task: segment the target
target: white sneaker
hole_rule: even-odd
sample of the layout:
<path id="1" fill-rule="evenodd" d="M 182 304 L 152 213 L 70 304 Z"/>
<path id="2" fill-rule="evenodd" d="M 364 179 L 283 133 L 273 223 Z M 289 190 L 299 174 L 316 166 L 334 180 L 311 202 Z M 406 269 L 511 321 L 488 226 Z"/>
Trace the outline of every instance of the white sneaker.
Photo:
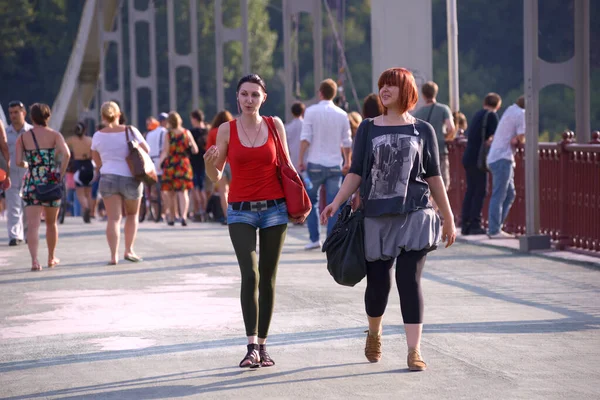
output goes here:
<path id="1" fill-rule="evenodd" d="M 515 236 L 502 230 L 500 230 L 497 234 L 491 235 L 487 234 L 490 239 L 504 239 L 515 238 Z"/>
<path id="2" fill-rule="evenodd" d="M 305 245 L 304 249 L 307 250 L 311 250 L 321 248 L 322 246 L 320 241 L 315 241 L 317 242 L 311 242 L 306 245 Z"/>

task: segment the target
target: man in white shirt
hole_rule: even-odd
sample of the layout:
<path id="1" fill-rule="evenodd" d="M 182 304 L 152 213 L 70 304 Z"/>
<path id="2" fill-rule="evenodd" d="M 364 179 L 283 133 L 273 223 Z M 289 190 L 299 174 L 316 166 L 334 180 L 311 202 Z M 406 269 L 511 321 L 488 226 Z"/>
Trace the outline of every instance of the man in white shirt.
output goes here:
<path id="1" fill-rule="evenodd" d="M 524 143 L 525 137 L 525 101 L 523 95 L 517 99 L 516 103 L 507 108 L 502 116 L 496 129 L 487 159 L 488 167 L 492 174 L 493 180 L 493 187 L 489 205 L 489 213 L 488 236 L 492 238 L 507 238 L 513 236 L 501 230 L 515 197 L 514 174 L 515 161 L 514 156 L 514 151 L 518 143 Z"/>
<path id="2" fill-rule="evenodd" d="M 350 169 L 350 160 L 352 141 L 349 120 L 346 112 L 337 106 L 332 101 L 337 91 L 337 84 L 331 79 L 327 79 L 320 83 L 319 94 L 320 102 L 309 107 L 305 113 L 301 136 L 301 143 L 298 164 L 300 173 L 306 171 L 313 186 L 308 192 L 313 208 L 307 219 L 310 241 L 305 247 L 306 250 L 321 248 L 318 217 L 319 194 L 321 185 L 325 185 L 327 204 L 331 203 L 341 187 L 342 175 Z M 337 215 L 329 219 L 327 232 L 329 236 L 337 219 Z"/>
<path id="3" fill-rule="evenodd" d="M 301 142 L 301 136 L 304 118 L 305 106 L 302 102 L 296 102 L 291 106 L 291 111 L 293 116 L 293 120 L 287 124 L 285 126 L 288 147 L 290 154 L 290 158 L 296 170 L 299 170 L 299 163 L 298 165 Z M 306 156 L 304 160 L 306 163 Z"/>
<path id="4" fill-rule="evenodd" d="M 168 114 L 163 111 L 158 118 L 159 126 L 147 133 L 146 138 L 146 142 L 148 143 L 150 150 L 149 154 L 154 163 L 158 179 L 155 189 L 157 193 L 161 193 L 161 179 L 163 172 L 160 163 L 160 155 L 166 139 Z M 162 200 L 162 195 L 157 197 Z M 163 200 L 160 204 L 164 204 Z"/>
<path id="5" fill-rule="evenodd" d="M 154 129 L 148 132 L 146 136 L 146 140 L 150 148 L 150 152 L 149 154 L 155 165 L 156 172 L 159 177 L 162 176 L 162 170 L 160 164 L 160 156 L 162 149 L 164 145 L 165 135 L 167 131 L 166 127 L 167 123 L 168 114 L 163 112 L 159 115 L 158 120 L 160 125 Z"/>
<path id="6" fill-rule="evenodd" d="M 6 160 L 10 170 L 7 181 L 5 184 L 6 190 L 6 200 L 8 221 L 7 225 L 9 238 L 9 246 L 16 246 L 22 243 L 25 235 L 24 216 L 24 209 L 22 199 L 20 195 L 23 179 L 26 169 L 16 166 L 16 143 L 19 135 L 34 128 L 25 121 L 26 110 L 22 102 L 18 101 L 11 101 L 8 106 L 9 116 L 11 123 L 6 129 L 6 137 L 10 160 Z"/>

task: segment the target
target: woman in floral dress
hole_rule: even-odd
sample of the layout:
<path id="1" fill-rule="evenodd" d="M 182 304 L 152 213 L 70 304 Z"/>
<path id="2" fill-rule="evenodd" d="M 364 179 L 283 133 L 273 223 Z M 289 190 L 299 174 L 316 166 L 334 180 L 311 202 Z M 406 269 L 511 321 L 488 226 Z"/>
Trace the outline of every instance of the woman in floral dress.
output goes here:
<path id="1" fill-rule="evenodd" d="M 62 135 L 47 126 L 51 113 L 49 105 L 36 103 L 31 106 L 30 113 L 34 128 L 20 135 L 16 144 L 16 164 L 23 168 L 27 168 L 23 183 L 22 197 L 26 207 L 25 211 L 27 223 L 27 242 L 32 261 L 32 271 L 41 271 L 42 267 L 38 260 L 39 232 L 42 210 L 45 212 L 46 238 L 48 249 L 48 268 L 52 268 L 59 264 L 60 260 L 54 255 L 58 237 L 57 218 L 61 200 L 45 202 L 36 197 L 36 186 L 45 184 L 60 183 L 65 173 L 70 156 L 69 150 Z M 63 157 L 59 166 L 56 160 L 57 154 Z"/>
<path id="2" fill-rule="evenodd" d="M 187 217 L 189 205 L 189 198 L 188 191 L 193 189 L 193 172 L 189 156 L 190 149 L 193 154 L 197 154 L 199 150 L 190 132 L 182 127 L 182 120 L 180 116 L 177 112 L 173 111 L 169 113 L 168 120 L 169 131 L 163 146 L 161 157 L 161 164 L 163 171 L 161 189 L 163 192 L 167 192 L 167 208 L 169 211 L 168 225 L 173 226 L 176 214 L 177 206 L 178 201 L 182 226 L 187 226 Z"/>

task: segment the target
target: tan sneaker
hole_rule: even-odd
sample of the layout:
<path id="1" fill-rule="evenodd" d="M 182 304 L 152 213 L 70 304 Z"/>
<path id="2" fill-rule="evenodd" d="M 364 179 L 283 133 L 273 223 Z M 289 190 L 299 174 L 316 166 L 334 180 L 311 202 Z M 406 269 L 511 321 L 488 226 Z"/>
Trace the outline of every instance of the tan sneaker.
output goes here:
<path id="1" fill-rule="evenodd" d="M 410 371 L 422 371 L 426 370 L 427 366 L 425 362 L 424 362 L 422 358 L 419 350 L 414 348 L 409 350 L 407 360 L 408 367 Z"/>
<path id="2" fill-rule="evenodd" d="M 365 348 L 365 355 L 369 362 L 374 363 L 380 361 L 382 355 L 381 348 L 381 333 L 373 335 L 368 330 L 364 332 L 367 333 Z"/>

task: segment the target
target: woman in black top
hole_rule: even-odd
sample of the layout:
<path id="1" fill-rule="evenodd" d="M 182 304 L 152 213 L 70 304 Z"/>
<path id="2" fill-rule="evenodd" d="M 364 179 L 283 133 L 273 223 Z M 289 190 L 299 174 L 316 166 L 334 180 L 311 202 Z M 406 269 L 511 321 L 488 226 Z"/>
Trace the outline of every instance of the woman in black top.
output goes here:
<path id="1" fill-rule="evenodd" d="M 367 185 L 363 194 L 365 219 L 365 253 L 367 261 L 367 283 L 365 302 L 369 323 L 365 354 L 369 361 L 376 362 L 381 358 L 381 340 L 382 320 L 391 286 L 391 276 L 392 266 L 396 260 L 396 281 L 400 297 L 408 347 L 407 363 L 410 370 L 421 371 L 427 369 L 420 352 L 423 310 L 423 299 L 420 280 L 427 253 L 436 248 L 440 240 L 448 241 L 446 247 L 452 245 L 456 235 L 453 216 L 440 173 L 438 147 L 435 133 L 431 125 L 410 115 L 408 111 L 414 107 L 418 99 L 417 87 L 412 73 L 404 68 L 393 68 L 385 71 L 379 78 L 379 93 L 384 109 L 383 115 L 363 121 L 358 130 L 354 146 L 351 169 L 334 201 L 323 210 L 320 221 L 324 224 L 359 187 L 364 178 Z M 440 227 L 440 219 L 432 206 L 431 195 L 435 201 L 445 221 L 444 226 Z M 364 162 L 368 162 L 366 176 L 362 176 Z"/>

